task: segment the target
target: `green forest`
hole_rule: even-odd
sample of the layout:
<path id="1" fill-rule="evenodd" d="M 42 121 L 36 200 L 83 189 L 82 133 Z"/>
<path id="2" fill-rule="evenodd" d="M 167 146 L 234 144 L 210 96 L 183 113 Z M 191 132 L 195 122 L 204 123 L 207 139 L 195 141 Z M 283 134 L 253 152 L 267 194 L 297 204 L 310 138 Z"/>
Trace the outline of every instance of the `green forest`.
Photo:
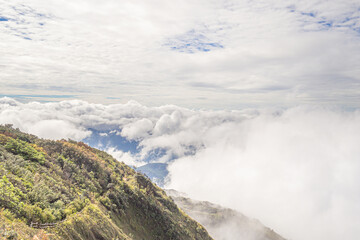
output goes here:
<path id="1" fill-rule="evenodd" d="M 110 155 L 102 151 L 90 147 L 83 143 L 70 140 L 53 141 L 39 138 L 33 135 L 24 133 L 10 125 L 0 125 L 0 239 L 81 239 L 85 240 L 130 239 L 212 239 L 204 228 L 185 214 L 163 190 L 155 185 L 145 176 L 137 172 L 125 164 L 116 160 Z M 46 224 L 54 223 L 54 227 L 41 229 L 32 227 L 31 223 Z"/>

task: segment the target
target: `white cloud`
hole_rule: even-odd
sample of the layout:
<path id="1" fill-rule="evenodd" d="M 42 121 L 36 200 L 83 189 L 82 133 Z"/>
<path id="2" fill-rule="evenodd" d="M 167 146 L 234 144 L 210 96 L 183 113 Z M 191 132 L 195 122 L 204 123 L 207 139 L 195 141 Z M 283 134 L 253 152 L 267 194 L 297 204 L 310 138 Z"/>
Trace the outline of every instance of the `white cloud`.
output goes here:
<path id="1" fill-rule="evenodd" d="M 68 138 L 76 140 L 81 140 L 88 136 L 92 132 L 81 129 L 78 129 L 78 127 L 62 120 L 42 120 L 38 122 L 31 126 L 27 126 L 28 130 L 24 130 L 32 134 L 34 134 L 43 138 L 52 139 L 59 139 L 64 137 L 65 136 Z"/>
<path id="2" fill-rule="evenodd" d="M 3 40 L 0 44 L 0 81 L 3 95 L 64 94 L 94 102 L 126 102 L 132 99 L 155 106 L 172 103 L 191 108 L 196 107 L 238 109 L 244 106 L 283 105 L 290 106 L 302 103 L 338 104 L 350 107 L 358 107 L 360 45 L 359 34 L 360 24 L 358 11 L 360 4 L 357 0 L 313 1 L 194 1 L 156 1 L 150 3 L 146 1 L 121 1 L 109 0 L 105 2 L 82 0 L 73 2 L 34 0 L 3 1 L 0 7 L 1 17 L 9 20 L 1 22 L 0 35 Z M 191 48 L 192 54 L 171 50 L 180 46 Z M 34 97 L 36 99 L 54 100 L 50 97 Z M 204 52 L 208 47 L 212 51 Z M 218 43 L 224 48 L 216 47 Z"/>
<path id="3" fill-rule="evenodd" d="M 137 159 L 137 157 L 128 152 L 124 152 L 113 147 L 110 147 L 106 149 L 106 153 L 107 152 L 113 156 L 113 157 L 119 161 L 121 161 L 128 165 L 137 167 L 145 164 L 145 162 L 141 162 L 141 160 Z"/>
<path id="4" fill-rule="evenodd" d="M 159 107 L 147 107 L 133 101 L 126 104 L 103 105 L 99 104 L 93 104 L 83 101 L 74 100 L 50 103 L 41 103 L 33 102 L 25 104 L 17 102 L 8 98 L 0 98 L 0 124 L 10 123 L 24 131 L 38 135 L 42 137 L 54 139 L 69 138 L 77 140 L 81 140 L 90 135 L 89 129 L 94 129 L 98 131 L 103 135 L 104 131 L 115 132 L 131 141 L 138 141 L 141 148 L 140 155 L 134 159 L 141 162 L 147 157 L 156 149 L 162 149 L 166 151 L 162 157 L 153 161 L 163 162 L 175 157 L 180 157 L 192 153 L 203 146 L 205 135 L 207 129 L 219 124 L 230 121 L 235 121 L 247 118 L 257 113 L 254 112 L 228 111 L 211 112 L 213 111 L 193 111 L 172 105 L 167 105 Z M 115 147 L 113 146 L 102 146 L 105 147 Z"/>
<path id="5" fill-rule="evenodd" d="M 169 134 L 173 131 L 179 128 L 181 119 L 181 114 L 179 111 L 175 111 L 170 115 L 166 114 L 162 115 L 160 119 L 157 122 L 154 129 L 154 134 L 156 135 L 160 135 Z"/>
<path id="6" fill-rule="evenodd" d="M 169 168 L 171 176 L 171 182 L 168 188 L 174 188 L 187 193 L 192 197 L 214 202 L 237 209 L 249 216 L 258 218 L 266 225 L 271 227 L 287 238 L 294 239 L 324 239 L 328 240 L 344 238 L 356 240 L 360 233 L 357 227 L 360 221 L 360 209 L 357 204 L 360 199 L 360 192 L 358 186 L 360 171 L 360 150 L 357 144 L 360 140 L 360 112 L 349 113 L 332 110 L 301 108 L 287 110 L 279 115 L 267 114 L 262 114 L 258 117 L 244 121 L 212 128 L 208 136 L 207 147 L 202 150 L 198 151 L 196 155 L 177 160 Z"/>
<path id="7" fill-rule="evenodd" d="M 149 135 L 149 133 L 153 128 L 153 124 L 151 120 L 147 119 L 144 118 L 133 123 L 130 123 L 124 126 L 124 127 L 121 131 L 121 135 L 129 139 L 137 140 L 145 138 Z"/>

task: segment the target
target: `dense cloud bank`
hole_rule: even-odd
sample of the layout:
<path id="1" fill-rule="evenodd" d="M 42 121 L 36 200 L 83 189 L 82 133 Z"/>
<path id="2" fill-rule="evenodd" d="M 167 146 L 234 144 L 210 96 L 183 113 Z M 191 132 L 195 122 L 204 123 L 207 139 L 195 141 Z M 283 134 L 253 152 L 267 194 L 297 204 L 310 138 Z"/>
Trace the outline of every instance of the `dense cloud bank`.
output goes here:
<path id="1" fill-rule="evenodd" d="M 108 146 L 99 144 L 99 147 L 107 150 L 126 163 L 137 165 L 143 164 L 145 159 L 155 152 L 159 158 L 152 158 L 151 161 L 160 162 L 165 162 L 172 159 L 194 154 L 197 150 L 205 147 L 213 132 L 220 127 L 257 115 L 257 111 L 252 110 L 236 111 L 195 111 L 171 105 L 150 108 L 133 101 L 123 104 L 106 105 L 90 103 L 76 100 L 42 104 L 35 102 L 24 104 L 9 98 L 1 98 L 0 103 L 0 124 L 10 123 L 24 131 L 46 138 L 53 139 L 70 138 L 76 140 L 82 140 L 90 137 L 95 132 L 101 137 L 120 137 L 133 142 L 138 148 L 138 152 L 126 153 L 117 146 L 110 142 Z"/>
<path id="2" fill-rule="evenodd" d="M 140 165 L 154 149 L 162 149 L 163 153 L 160 158 L 151 161 L 166 162 L 173 159 L 169 169 L 171 178 L 168 186 L 187 193 L 193 198 L 210 201 L 239 210 L 251 217 L 259 218 L 265 225 L 273 228 L 283 236 L 294 240 L 309 239 L 331 240 L 342 239 L 356 240 L 360 234 L 360 209 L 358 205 L 360 198 L 360 147 L 360 111 L 347 112 L 336 109 L 328 109 L 312 107 L 300 107 L 275 111 L 254 110 L 234 111 L 196 111 L 173 106 L 166 106 L 150 108 L 135 102 L 113 105 L 92 104 L 82 101 L 67 101 L 55 103 L 31 103 L 23 104 L 8 98 L 1 98 L 0 103 L 0 123 L 11 123 L 22 130 L 50 139 L 69 138 L 80 140 L 90 136 L 94 130 L 105 136 L 113 133 L 137 144 L 139 152 L 125 152 L 114 146 L 102 146 L 119 159 L 131 164 Z"/>
<path id="3" fill-rule="evenodd" d="M 184 158 L 174 162 L 169 169 L 171 176 L 170 188 L 174 188 L 188 193 L 191 197 L 210 201 L 234 208 L 250 216 L 260 219 L 265 225 L 273 227 L 282 235 L 291 239 L 320 239 L 324 240 L 351 239 L 356 240 L 360 235 L 360 210 L 359 206 L 360 196 L 359 184 L 360 180 L 360 112 L 341 112 L 317 109 L 295 108 L 286 111 L 279 115 L 263 114 L 253 119 L 235 123 L 225 126 L 214 134 L 206 147 L 193 156 Z"/>

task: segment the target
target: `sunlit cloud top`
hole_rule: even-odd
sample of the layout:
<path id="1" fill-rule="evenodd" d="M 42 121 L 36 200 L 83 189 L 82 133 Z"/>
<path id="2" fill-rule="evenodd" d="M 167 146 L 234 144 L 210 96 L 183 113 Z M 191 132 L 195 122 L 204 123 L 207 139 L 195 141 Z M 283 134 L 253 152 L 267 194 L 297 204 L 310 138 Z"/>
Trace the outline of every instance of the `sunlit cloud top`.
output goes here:
<path id="1" fill-rule="evenodd" d="M 66 1 L 22 0 L 4 1 L 0 5 L 0 95 L 14 97 L 22 101 L 38 100 L 43 101 L 56 101 L 73 98 L 102 103 L 124 102 L 135 100 L 148 105 L 176 104 L 181 106 L 195 108 L 224 108 L 233 109 L 245 107 L 288 106 L 307 104 L 339 105 L 348 108 L 359 108 L 360 73 L 360 2 L 355 0 L 314 1 L 310 0 L 300 1 L 187 1 L 120 1 L 110 0 L 102 1 L 88 0 Z"/>

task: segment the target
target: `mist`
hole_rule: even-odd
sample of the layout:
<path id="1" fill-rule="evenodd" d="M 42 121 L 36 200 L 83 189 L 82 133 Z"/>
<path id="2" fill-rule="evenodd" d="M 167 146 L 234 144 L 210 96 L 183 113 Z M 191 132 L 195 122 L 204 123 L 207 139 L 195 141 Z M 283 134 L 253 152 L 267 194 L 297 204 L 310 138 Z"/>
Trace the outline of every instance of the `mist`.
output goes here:
<path id="1" fill-rule="evenodd" d="M 249 217 L 257 219 L 287 239 L 298 240 L 306 239 L 333 240 L 343 238 L 349 240 L 357 240 L 360 235 L 360 187 L 360 112 L 341 109 L 310 106 L 302 106 L 285 109 L 248 109 L 228 111 L 193 110 L 171 105 L 156 107 L 148 107 L 133 101 L 123 104 L 102 105 L 77 100 L 49 103 L 21 103 L 9 98 L 0 98 L 0 124 L 10 123 L 24 131 L 46 138 L 54 139 L 69 138 L 80 141 L 91 135 L 96 130 L 101 136 L 113 132 L 129 141 L 134 141 L 138 144 L 134 152 L 121 150 L 117 145 L 102 146 L 117 159 L 131 165 L 138 166 L 150 162 L 170 163 L 167 187 L 186 193 L 193 199 L 210 201 L 228 208 L 232 208 Z M 156 158 L 147 158 L 155 149 L 161 149 L 164 154 Z"/>
<path id="2" fill-rule="evenodd" d="M 174 162 L 169 168 L 171 181 L 168 187 L 187 193 L 192 198 L 214 202 L 238 210 L 246 215 L 259 219 L 267 226 L 273 228 L 285 238 L 297 240 L 308 239 L 332 240 L 339 239 L 357 239 L 360 235 L 360 209 L 359 205 L 360 195 L 359 183 L 360 179 L 360 116 L 359 112 L 345 112 L 340 110 L 304 107 L 297 107 L 277 114 L 265 112 L 254 118 L 213 128 L 207 134 L 206 148 L 200 150 L 193 156 L 185 157 Z"/>

